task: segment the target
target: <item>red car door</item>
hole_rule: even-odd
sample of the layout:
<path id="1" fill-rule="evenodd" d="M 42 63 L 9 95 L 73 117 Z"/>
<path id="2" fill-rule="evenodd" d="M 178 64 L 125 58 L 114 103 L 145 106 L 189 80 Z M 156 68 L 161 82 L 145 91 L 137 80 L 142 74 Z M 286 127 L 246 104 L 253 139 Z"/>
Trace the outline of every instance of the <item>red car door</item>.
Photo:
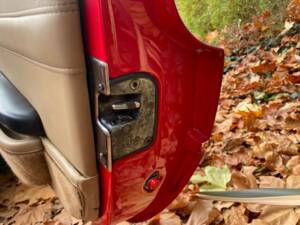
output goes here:
<path id="1" fill-rule="evenodd" d="M 224 54 L 222 49 L 209 46 L 197 40 L 185 27 L 178 14 L 174 0 L 84 0 L 82 4 L 83 27 L 88 60 L 90 64 L 89 74 L 94 107 L 94 115 L 101 184 L 101 212 L 98 224 L 115 224 L 121 221 L 128 220 L 134 222 L 142 221 L 150 218 L 165 208 L 179 193 L 186 184 L 203 156 L 201 144 L 209 138 L 214 122 L 222 79 Z"/>

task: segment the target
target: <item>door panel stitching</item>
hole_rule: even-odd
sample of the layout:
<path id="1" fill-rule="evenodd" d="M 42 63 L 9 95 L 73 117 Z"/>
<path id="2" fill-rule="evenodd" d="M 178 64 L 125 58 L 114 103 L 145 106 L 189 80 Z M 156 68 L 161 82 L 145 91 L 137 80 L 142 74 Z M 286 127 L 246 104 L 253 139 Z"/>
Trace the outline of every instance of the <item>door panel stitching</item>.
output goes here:
<path id="1" fill-rule="evenodd" d="M 30 11 L 35 9 L 44 8 L 53 8 L 57 7 L 55 8 L 61 7 L 70 6 L 72 5 L 77 6 L 77 2 L 75 1 L 68 1 L 70 2 L 61 3 L 51 4 L 47 4 L 34 6 L 31 8 L 18 10 L 16 11 L 10 11 L 4 12 L 3 10 L 0 14 L 0 15 L 3 14 L 12 14 L 25 12 Z"/>
<path id="2" fill-rule="evenodd" d="M 11 18 L 11 19 L 15 18 L 26 17 L 34 16 L 45 15 L 50 15 L 55 14 L 53 15 L 60 14 L 73 13 L 77 12 L 77 13 L 79 12 L 77 8 L 75 9 L 76 8 L 71 9 L 73 8 L 69 9 L 53 11 L 49 10 L 50 11 L 41 12 L 37 11 L 39 12 L 32 12 L 32 14 L 18 15 L 13 16 L 7 15 L 1 15 L 0 13 L 0 19 L 7 19 Z"/>
<path id="3" fill-rule="evenodd" d="M 0 45 L 0 49 L 10 54 L 18 57 L 30 63 L 43 68 L 49 71 L 63 74 L 68 75 L 76 75 L 84 73 L 85 71 L 84 67 L 80 67 L 76 68 L 77 67 L 71 68 L 61 68 L 52 66 L 39 62 L 38 61 L 23 55 L 19 53 L 9 49 L 5 47 Z"/>

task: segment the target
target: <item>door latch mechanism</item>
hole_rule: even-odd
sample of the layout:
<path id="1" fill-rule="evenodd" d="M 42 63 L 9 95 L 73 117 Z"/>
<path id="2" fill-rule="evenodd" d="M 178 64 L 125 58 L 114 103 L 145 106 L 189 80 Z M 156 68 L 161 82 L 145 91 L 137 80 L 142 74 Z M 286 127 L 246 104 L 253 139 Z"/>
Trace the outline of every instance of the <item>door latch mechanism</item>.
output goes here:
<path id="1" fill-rule="evenodd" d="M 108 65 L 96 59 L 92 59 L 93 67 L 93 73 L 95 77 L 95 104 L 95 111 L 97 123 L 97 147 L 100 157 L 100 161 L 110 169 L 112 165 L 112 162 L 135 152 L 146 148 L 153 143 L 155 136 L 157 109 L 157 86 L 155 81 L 152 76 L 146 73 L 137 73 L 125 75 L 114 79 L 109 80 Z M 105 68 L 97 68 L 99 67 L 107 67 Z"/>

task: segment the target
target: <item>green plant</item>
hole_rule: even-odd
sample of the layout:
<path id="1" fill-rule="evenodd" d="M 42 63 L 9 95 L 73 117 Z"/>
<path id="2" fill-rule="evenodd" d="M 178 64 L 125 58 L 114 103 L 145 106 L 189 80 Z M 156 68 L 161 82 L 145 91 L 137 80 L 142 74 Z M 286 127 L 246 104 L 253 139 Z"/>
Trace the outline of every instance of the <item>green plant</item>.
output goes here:
<path id="1" fill-rule="evenodd" d="M 243 23 L 247 22 L 251 20 L 252 16 L 258 15 L 267 10 L 271 12 L 271 16 L 275 23 L 282 21 L 284 16 L 284 12 L 288 4 L 289 0 L 176 0 L 179 11 L 184 21 L 188 27 L 194 34 L 198 35 L 203 38 L 205 37 L 207 33 L 216 30 L 221 30 L 227 27 L 238 26 Z"/>

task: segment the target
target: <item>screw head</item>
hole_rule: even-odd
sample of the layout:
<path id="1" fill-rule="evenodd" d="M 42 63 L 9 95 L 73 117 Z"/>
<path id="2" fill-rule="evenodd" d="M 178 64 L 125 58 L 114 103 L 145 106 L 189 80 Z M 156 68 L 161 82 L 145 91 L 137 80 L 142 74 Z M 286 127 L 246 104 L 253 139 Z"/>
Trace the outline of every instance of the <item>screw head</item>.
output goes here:
<path id="1" fill-rule="evenodd" d="M 99 83 L 98 87 L 99 91 L 104 91 L 104 85 L 101 83 Z"/>
<path id="2" fill-rule="evenodd" d="M 130 87 L 133 91 L 134 90 L 138 89 L 140 85 L 140 81 L 138 80 L 132 80 L 130 83 Z"/>

